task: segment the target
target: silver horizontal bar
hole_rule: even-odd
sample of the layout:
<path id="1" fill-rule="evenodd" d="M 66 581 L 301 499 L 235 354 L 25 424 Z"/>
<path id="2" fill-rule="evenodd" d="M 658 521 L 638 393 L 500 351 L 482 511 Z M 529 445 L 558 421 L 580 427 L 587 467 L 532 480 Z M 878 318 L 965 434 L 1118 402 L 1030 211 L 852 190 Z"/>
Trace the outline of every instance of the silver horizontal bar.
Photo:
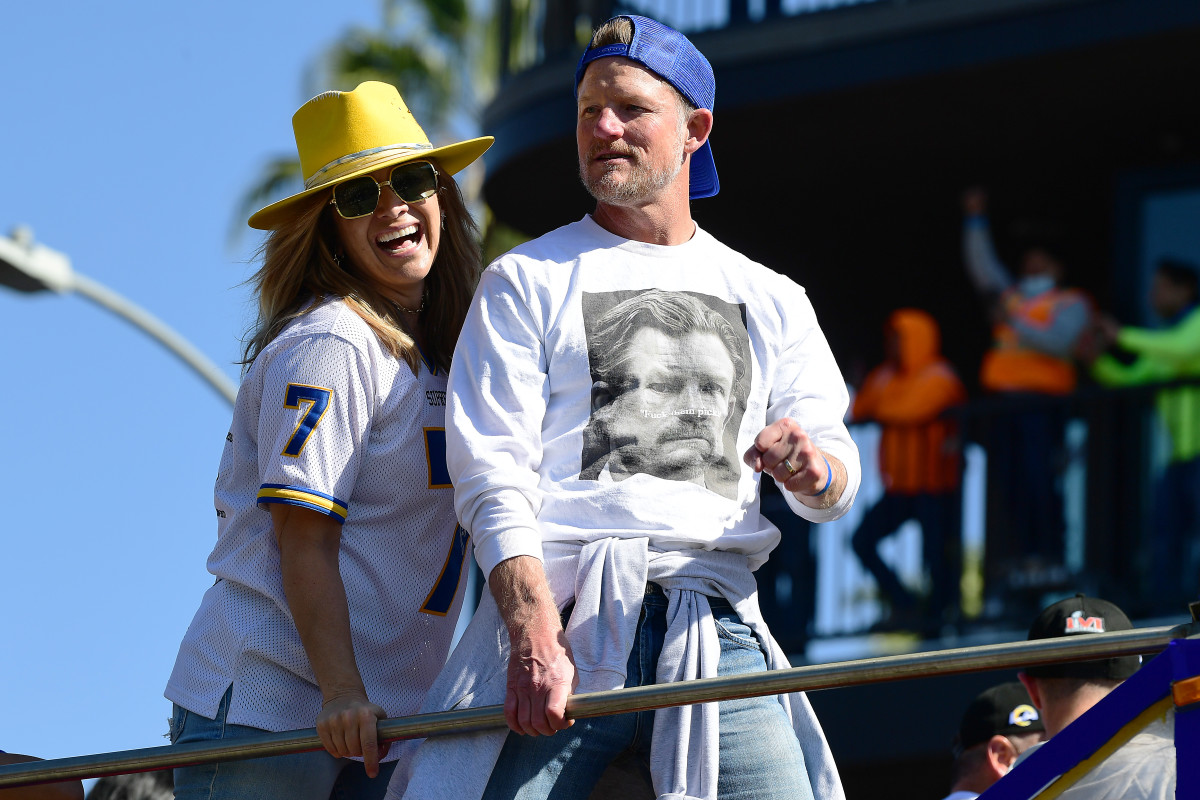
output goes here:
<path id="1" fill-rule="evenodd" d="M 985 645 L 872 658 L 771 671 L 606 691 L 572 696 L 566 705 L 570 718 L 585 718 L 704 702 L 904 680 L 1156 652 L 1164 649 L 1172 639 L 1200 635 L 1200 625 L 1192 623 L 1083 636 Z M 31 762 L 0 767 L 0 788 L 147 771 L 316 750 L 322 746 L 314 728 L 219 740 Z M 486 706 L 381 720 L 378 725 L 379 739 L 389 741 L 492 729 L 505 726 L 503 706 Z"/>

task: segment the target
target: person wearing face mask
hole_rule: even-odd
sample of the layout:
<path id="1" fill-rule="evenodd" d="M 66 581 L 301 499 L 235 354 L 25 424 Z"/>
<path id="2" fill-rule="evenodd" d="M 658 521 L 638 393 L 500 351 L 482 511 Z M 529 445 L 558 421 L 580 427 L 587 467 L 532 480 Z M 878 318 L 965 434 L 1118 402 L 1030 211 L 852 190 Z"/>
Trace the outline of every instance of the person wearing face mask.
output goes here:
<path id="1" fill-rule="evenodd" d="M 1057 471 L 1063 459 L 1064 421 L 1049 397 L 1071 395 L 1077 384 L 1076 360 L 1085 349 L 1092 326 L 1093 310 L 1089 297 L 1080 290 L 1061 286 L 1066 270 L 1056 242 L 1049 238 L 1025 241 L 1016 279 L 1001 261 L 993 245 L 987 215 L 988 198 L 984 189 L 974 188 L 964 193 L 963 257 L 967 275 L 987 305 L 992 324 L 993 342 L 983 358 L 978 379 L 984 391 L 1012 398 L 1012 404 L 989 420 L 988 455 L 990 529 L 995 526 L 1014 538 L 1012 555 L 1023 563 L 1004 565 L 1029 572 L 1028 584 L 1053 580 L 1063 561 L 1063 513 Z"/>
<path id="2" fill-rule="evenodd" d="M 377 742 L 377 720 L 415 713 L 447 654 L 465 593 L 461 581 L 469 536 L 456 522 L 445 456 L 445 397 L 450 360 L 480 271 L 479 234 L 452 175 L 479 158 L 492 142 L 491 136 L 434 147 L 393 85 L 368 80 L 352 91 L 327 91 L 304 104 L 292 118 L 305 189 L 254 213 L 248 225 L 268 232 L 261 249 L 262 266 L 252 279 L 260 315 L 246 347 L 245 369 L 216 482 L 217 541 L 206 566 L 215 577 L 185 635 L 164 695 L 174 703 L 169 736 L 177 744 L 316 727 L 325 750 L 178 768 L 173 775 L 178 800 L 237 798 L 309 799 L 381 797 L 409 748 Z"/>
<path id="3" fill-rule="evenodd" d="M 984 389 L 997 392 L 1030 392 L 1055 395 L 1069 394 L 1076 388 L 1077 378 L 1074 360 L 1092 321 L 1092 306 L 1087 296 L 1079 290 L 1060 286 L 1065 273 L 1064 263 L 1050 240 L 1028 242 L 1020 258 L 1019 273 L 1015 280 L 996 254 L 990 233 L 987 215 L 987 193 L 975 187 L 964 194 L 963 255 L 968 277 L 988 304 L 994 326 L 994 341 L 981 366 L 980 381 Z"/>

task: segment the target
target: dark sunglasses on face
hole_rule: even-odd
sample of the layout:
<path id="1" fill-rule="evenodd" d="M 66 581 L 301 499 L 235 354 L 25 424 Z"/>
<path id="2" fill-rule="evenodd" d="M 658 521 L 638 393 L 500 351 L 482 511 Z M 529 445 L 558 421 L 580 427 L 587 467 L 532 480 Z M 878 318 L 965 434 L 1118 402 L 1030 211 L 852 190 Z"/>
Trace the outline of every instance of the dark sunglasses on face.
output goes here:
<path id="1" fill-rule="evenodd" d="M 369 215 L 375 211 L 381 195 L 383 186 L 388 185 L 403 202 L 410 204 L 421 203 L 437 192 L 437 169 L 428 161 L 414 161 L 401 164 L 392 169 L 387 181 L 380 183 L 369 175 L 357 177 L 338 184 L 333 188 L 333 196 L 330 202 L 344 219 L 353 219 Z"/>

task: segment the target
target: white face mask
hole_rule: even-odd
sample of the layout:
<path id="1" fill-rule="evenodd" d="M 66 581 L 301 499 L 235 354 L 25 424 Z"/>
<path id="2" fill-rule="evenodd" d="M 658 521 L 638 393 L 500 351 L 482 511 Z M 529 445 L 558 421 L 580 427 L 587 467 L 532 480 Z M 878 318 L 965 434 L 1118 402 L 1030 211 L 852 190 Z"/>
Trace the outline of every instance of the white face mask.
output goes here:
<path id="1" fill-rule="evenodd" d="M 1054 278 L 1049 275 L 1033 275 L 1022 278 L 1018 283 L 1018 289 L 1023 296 L 1032 297 L 1048 291 L 1054 287 Z"/>

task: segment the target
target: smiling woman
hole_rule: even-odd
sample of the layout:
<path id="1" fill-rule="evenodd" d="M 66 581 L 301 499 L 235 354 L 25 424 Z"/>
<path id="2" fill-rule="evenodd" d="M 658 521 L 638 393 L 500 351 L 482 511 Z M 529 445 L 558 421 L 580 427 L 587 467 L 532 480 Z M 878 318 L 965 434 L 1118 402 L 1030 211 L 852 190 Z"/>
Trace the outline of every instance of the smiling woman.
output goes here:
<path id="1" fill-rule="evenodd" d="M 182 643 L 165 695 L 175 704 L 170 739 L 178 743 L 310 727 L 315 722 L 326 751 L 175 770 L 178 798 L 259 797 L 326 798 L 335 792 L 379 798 L 406 748 L 378 744 L 376 719 L 416 712 L 448 649 L 462 601 L 461 576 L 469 536 L 456 524 L 445 466 L 444 405 L 428 399 L 444 396 L 449 361 L 480 269 L 477 231 L 452 176 L 491 146 L 491 136 L 434 148 L 394 87 L 367 81 L 351 92 L 327 92 L 306 103 L 292 118 L 306 189 L 252 215 L 249 225 L 269 231 L 255 281 L 260 320 L 246 347 L 246 370 L 215 486 L 219 537 L 207 565 L 218 580 L 206 593 Z"/>
<path id="2" fill-rule="evenodd" d="M 441 208 L 437 194 L 437 171 L 429 161 L 413 161 L 390 169 L 385 167 L 372 175 L 363 176 L 335 187 L 333 203 L 338 213 L 334 219 L 339 239 L 355 267 L 409 319 L 419 320 L 419 314 L 425 303 L 425 282 L 440 242 Z M 370 187 L 370 194 L 362 186 L 354 191 L 360 205 L 353 205 L 347 214 L 348 200 L 339 200 L 339 189 L 356 182 Z"/>

